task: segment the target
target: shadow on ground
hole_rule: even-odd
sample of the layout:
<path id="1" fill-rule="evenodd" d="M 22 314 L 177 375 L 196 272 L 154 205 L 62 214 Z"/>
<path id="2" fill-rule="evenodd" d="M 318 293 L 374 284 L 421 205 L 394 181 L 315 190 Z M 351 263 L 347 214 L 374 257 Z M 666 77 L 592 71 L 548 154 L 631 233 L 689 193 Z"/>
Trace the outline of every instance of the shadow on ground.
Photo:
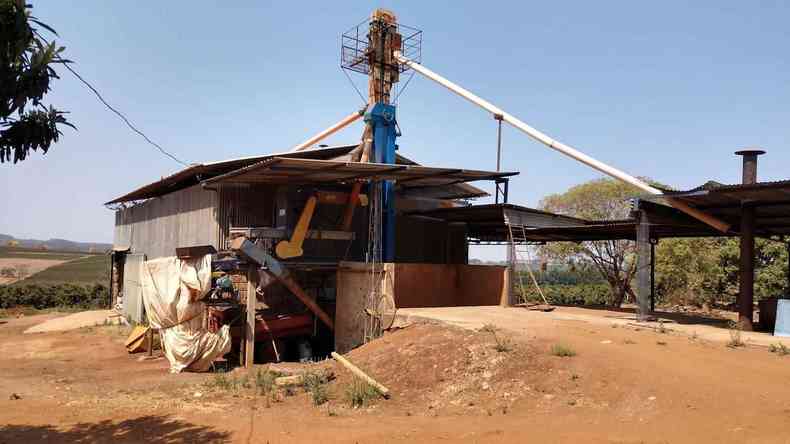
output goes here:
<path id="1" fill-rule="evenodd" d="M 230 441 L 231 432 L 217 431 L 212 428 L 193 424 L 185 421 L 159 416 L 143 416 L 138 418 L 119 421 L 108 420 L 95 423 L 80 423 L 67 427 L 58 428 L 50 425 L 0 425 L 0 444 L 44 442 L 53 443 L 140 443 L 165 444 L 194 443 L 224 443 Z"/>
<path id="2" fill-rule="evenodd" d="M 653 315 L 663 319 L 667 319 L 678 324 L 685 324 L 689 325 L 693 324 L 704 325 L 726 329 L 730 328 L 730 322 L 727 320 L 701 314 L 691 314 L 671 312 L 656 310 Z M 586 309 L 614 312 L 623 314 L 621 316 L 607 315 L 603 316 L 609 318 L 636 321 L 637 317 L 637 308 L 588 305 L 581 306 L 575 305 L 559 305 L 557 306 L 576 307 Z"/>

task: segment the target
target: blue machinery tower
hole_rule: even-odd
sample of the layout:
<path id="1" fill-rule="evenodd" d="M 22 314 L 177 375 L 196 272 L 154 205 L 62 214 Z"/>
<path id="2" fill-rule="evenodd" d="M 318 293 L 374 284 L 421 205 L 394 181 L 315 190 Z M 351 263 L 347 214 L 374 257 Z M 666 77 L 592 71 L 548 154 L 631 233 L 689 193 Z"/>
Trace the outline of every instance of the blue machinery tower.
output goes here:
<path id="1" fill-rule="evenodd" d="M 344 33 L 341 40 L 341 68 L 368 75 L 368 88 L 367 111 L 365 115 L 366 129 L 363 141 L 366 150 L 359 160 L 385 164 L 396 164 L 396 138 L 400 136 L 396 121 L 396 108 L 391 99 L 391 92 L 401 73 L 410 68 L 398 62 L 395 56 L 396 52 L 407 54 L 414 59 L 421 60 L 421 45 L 422 31 L 399 24 L 393 12 L 383 9 L 376 9 L 369 19 Z M 393 262 L 395 258 L 395 201 L 393 181 L 372 182 L 369 194 L 375 204 L 371 206 L 373 211 L 380 209 L 381 225 L 375 227 L 376 239 L 376 247 L 371 252 L 375 261 Z"/>
<path id="2" fill-rule="evenodd" d="M 396 106 L 384 103 L 376 103 L 373 107 L 365 116 L 365 122 L 371 126 L 373 135 L 373 154 L 372 159 L 375 163 L 396 164 L 396 159 L 395 151 L 397 150 L 396 139 L 400 134 L 397 129 L 396 116 Z M 382 218 L 381 235 L 381 261 L 386 262 L 393 262 L 395 258 L 395 208 L 394 185 L 393 181 L 382 181 L 379 197 L 381 205 Z"/>

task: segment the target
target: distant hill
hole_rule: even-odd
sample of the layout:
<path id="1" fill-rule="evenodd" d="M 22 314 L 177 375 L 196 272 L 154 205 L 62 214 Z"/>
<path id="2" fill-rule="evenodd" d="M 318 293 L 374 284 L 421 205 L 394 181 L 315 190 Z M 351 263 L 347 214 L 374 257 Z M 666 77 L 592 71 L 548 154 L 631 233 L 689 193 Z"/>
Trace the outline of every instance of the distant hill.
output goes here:
<path id="1" fill-rule="evenodd" d="M 4 246 L 8 245 L 9 241 L 14 241 L 18 242 L 17 247 L 37 249 L 41 249 L 44 245 L 48 250 L 61 251 L 92 252 L 104 252 L 110 249 L 113 245 L 105 243 L 79 242 L 55 238 L 46 240 L 30 239 L 20 239 L 10 235 L 0 233 L 0 246 Z"/>

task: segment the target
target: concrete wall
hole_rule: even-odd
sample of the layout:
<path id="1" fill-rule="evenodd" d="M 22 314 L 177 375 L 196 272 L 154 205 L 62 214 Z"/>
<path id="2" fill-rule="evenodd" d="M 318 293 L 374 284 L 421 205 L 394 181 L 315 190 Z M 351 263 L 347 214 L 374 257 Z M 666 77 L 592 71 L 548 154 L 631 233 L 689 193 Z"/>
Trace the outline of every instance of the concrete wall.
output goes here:
<path id="1" fill-rule="evenodd" d="M 394 304 L 398 308 L 492 305 L 507 305 L 507 267 L 501 266 L 450 264 L 424 264 L 388 263 L 379 265 L 381 279 L 373 284 L 380 286 L 380 301 L 370 301 L 371 287 L 371 270 L 369 265 L 359 262 L 342 262 L 337 273 L 337 287 L 335 321 L 335 349 L 342 353 L 361 345 L 364 341 L 365 326 L 368 316 L 364 313 L 367 307 L 385 307 Z"/>

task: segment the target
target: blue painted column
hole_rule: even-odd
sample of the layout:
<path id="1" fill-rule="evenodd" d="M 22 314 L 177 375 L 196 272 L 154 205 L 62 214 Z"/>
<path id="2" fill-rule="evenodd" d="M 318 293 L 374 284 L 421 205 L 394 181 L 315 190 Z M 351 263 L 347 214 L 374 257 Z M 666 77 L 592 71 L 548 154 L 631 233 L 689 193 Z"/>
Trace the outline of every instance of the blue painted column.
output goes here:
<path id="1" fill-rule="evenodd" d="M 395 152 L 397 148 L 395 141 L 398 136 L 396 122 L 396 110 L 395 106 L 383 103 L 378 103 L 365 115 L 365 121 L 371 123 L 373 127 L 373 163 L 396 164 Z M 382 186 L 381 198 L 382 206 L 382 236 L 381 240 L 382 256 L 381 261 L 386 262 L 393 262 L 395 258 L 395 206 L 394 185 L 393 181 L 383 181 Z"/>

